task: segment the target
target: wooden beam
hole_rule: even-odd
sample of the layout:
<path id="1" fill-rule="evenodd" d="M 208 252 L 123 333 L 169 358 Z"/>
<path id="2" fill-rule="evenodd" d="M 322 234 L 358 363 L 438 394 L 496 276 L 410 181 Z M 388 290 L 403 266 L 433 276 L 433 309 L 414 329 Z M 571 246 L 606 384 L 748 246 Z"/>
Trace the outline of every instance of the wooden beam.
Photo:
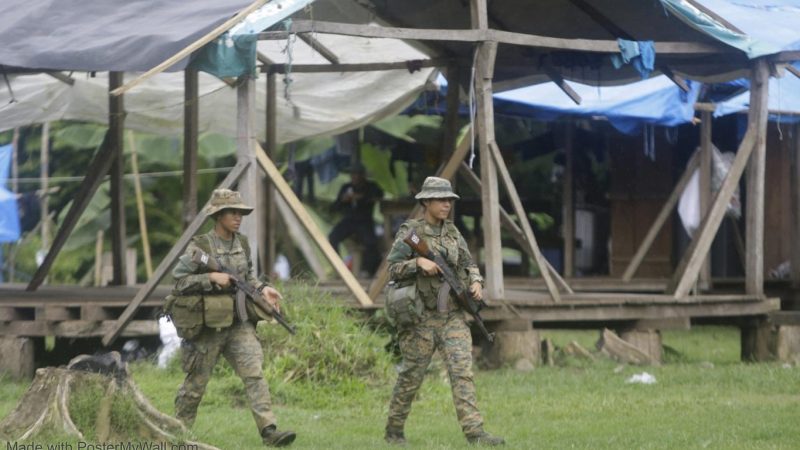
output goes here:
<path id="1" fill-rule="evenodd" d="M 551 277 L 547 262 L 540 250 L 528 218 L 517 191 L 501 153 L 494 141 L 489 143 L 489 151 L 494 161 L 495 165 L 513 206 L 514 211 L 518 218 L 526 239 L 529 243 L 534 253 L 534 258 L 547 287 L 551 297 L 554 302 L 560 302 L 560 295 Z"/>
<path id="2" fill-rule="evenodd" d="M 278 144 L 277 135 L 277 75 L 274 73 L 268 73 L 266 79 L 266 145 L 265 150 L 266 154 L 270 159 L 274 158 L 277 153 Z M 264 215 L 266 224 L 266 243 L 264 255 L 264 263 L 265 267 L 271 270 L 276 260 L 277 228 L 277 223 L 276 195 L 273 183 L 267 179 L 266 188 L 266 201 L 267 207 Z M 270 273 L 266 269 L 265 272 Z"/>
<path id="3" fill-rule="evenodd" d="M 456 173 L 459 166 L 463 161 L 471 147 L 472 142 L 471 137 L 471 130 L 467 130 L 462 139 L 446 163 L 440 166 L 436 173 L 437 177 L 452 180 Z M 379 267 L 376 271 L 374 278 L 369 287 L 368 294 L 371 299 L 377 299 L 386 284 L 389 280 L 388 267 L 388 263 L 385 258 Z M 420 216 L 422 209 L 420 205 L 416 204 L 410 213 L 407 219 L 413 219 Z"/>
<path id="4" fill-rule="evenodd" d="M 328 278 L 325 268 L 312 245 L 310 240 L 307 235 L 302 232 L 303 227 L 292 211 L 287 202 L 278 196 L 275 196 L 275 202 L 281 218 L 285 223 L 286 230 L 294 243 L 298 248 L 305 258 L 311 270 L 316 276 L 318 281 L 324 281 Z"/>
<path id="5" fill-rule="evenodd" d="M 345 283 L 358 302 L 363 306 L 370 306 L 373 302 L 333 248 L 327 238 L 318 227 L 292 189 L 284 179 L 281 173 L 258 143 L 254 143 L 253 152 L 262 168 L 266 171 L 268 177 L 274 185 L 277 191 L 286 202 L 308 233 L 320 248 L 325 256 Z"/>
<path id="6" fill-rule="evenodd" d="M 333 64 L 339 64 L 339 59 L 337 55 L 316 39 L 312 35 L 303 33 L 298 35 L 298 37 L 324 58 L 328 61 Z"/>
<path id="7" fill-rule="evenodd" d="M 623 274 L 622 281 L 629 282 L 638 270 L 644 258 L 651 247 L 657 236 L 667 219 L 671 216 L 672 212 L 680 197 L 698 165 L 698 155 L 695 153 L 689 160 L 685 169 L 670 195 L 662 207 L 653 223 L 649 229 Z"/>
<path id="8" fill-rule="evenodd" d="M 123 97 L 109 95 L 109 150 L 116 153 L 110 169 L 111 234 L 113 277 L 111 284 L 118 285 L 126 284 L 126 267 L 127 263 L 125 255 L 127 250 L 126 237 L 126 225 L 124 175 L 125 164 L 124 151 L 124 122 L 125 114 Z M 124 80 L 122 72 L 109 72 L 109 91 L 122 85 Z"/>
<path id="9" fill-rule="evenodd" d="M 75 82 L 75 79 L 58 71 L 47 71 L 46 74 L 70 86 L 74 86 Z"/>
<path id="10" fill-rule="evenodd" d="M 495 140 L 493 100 L 491 84 L 497 47 L 496 42 L 479 43 L 476 50 L 478 54 L 476 64 L 475 83 L 477 114 L 475 121 L 478 141 L 481 175 L 484 188 L 481 192 L 482 216 L 482 226 L 484 250 L 484 274 L 488 298 L 504 298 L 502 255 L 502 247 L 499 214 L 499 191 L 495 164 L 492 159 L 490 145 Z"/>
<path id="11" fill-rule="evenodd" d="M 564 148 L 565 162 L 562 195 L 562 209 L 563 237 L 564 267 L 563 271 L 565 277 L 570 277 L 574 276 L 575 237 L 575 209 L 574 186 L 574 152 L 575 150 L 573 145 L 574 129 L 571 122 L 566 122 L 564 129 Z"/>
<path id="12" fill-rule="evenodd" d="M 738 183 L 756 144 L 758 137 L 758 123 L 767 116 L 766 105 L 767 78 L 768 68 L 765 60 L 756 60 L 753 70 L 751 85 L 751 113 L 749 119 L 747 131 L 740 145 L 733 163 L 719 190 L 715 195 L 710 210 L 703 220 L 695 236 L 683 256 L 668 287 L 667 292 L 673 294 L 675 298 L 685 298 L 698 276 L 701 264 L 707 255 L 715 235 L 724 216 L 727 205 Z"/>
<path id="13" fill-rule="evenodd" d="M 544 66 L 543 69 L 545 73 L 552 82 L 557 86 L 576 104 L 581 104 L 582 100 L 580 96 L 567 82 L 561 75 L 557 70 L 550 66 Z"/>
<path id="14" fill-rule="evenodd" d="M 787 65 L 786 67 L 786 71 L 787 70 L 795 76 L 795 77 L 800 78 L 800 69 L 797 68 L 792 65 Z"/>
<path id="15" fill-rule="evenodd" d="M 193 221 L 197 214 L 197 189 L 198 185 L 197 178 L 198 137 L 199 119 L 199 92 L 198 73 L 197 69 L 185 69 L 184 74 L 184 116 L 183 169 L 183 215 L 182 220 L 184 229 Z"/>
<path id="16" fill-rule="evenodd" d="M 747 182 L 745 239 L 746 253 L 745 279 L 746 293 L 754 295 L 763 295 L 764 266 L 763 262 L 764 248 L 764 209 L 766 153 L 766 144 L 768 117 L 768 97 L 769 75 L 768 62 L 759 60 L 756 64 L 756 68 L 751 81 L 751 91 L 750 114 L 748 126 L 752 123 L 756 134 L 754 146 L 750 159 L 747 171 Z"/>
<path id="17" fill-rule="evenodd" d="M 791 228 L 790 234 L 791 242 L 791 275 L 792 285 L 796 287 L 800 286 L 800 123 L 796 123 L 793 130 L 794 138 L 790 148 L 791 162 L 789 170 L 790 172 L 790 198 Z"/>
<path id="18" fill-rule="evenodd" d="M 127 326 L 140 306 L 153 291 L 172 267 L 174 262 L 179 258 L 191 239 L 200 229 L 207 218 L 203 213 L 196 216 L 154 271 L 154 275 L 142 286 L 108 332 L 104 334 L 102 342 L 105 347 L 111 345 Z M 240 162 L 235 166 L 218 187 L 223 190 L 232 188 L 244 172 L 248 164 Z"/>
<path id="19" fill-rule="evenodd" d="M 707 214 L 711 200 L 712 190 L 711 182 L 712 174 L 713 148 L 712 139 L 712 113 L 708 111 L 701 111 L 700 138 L 700 158 L 699 171 L 700 211 L 701 217 Z M 707 257 L 702 265 L 700 273 L 700 281 L 702 286 L 710 287 L 711 277 L 711 272 L 710 257 Z"/>
<path id="20" fill-rule="evenodd" d="M 189 56 L 194 52 L 215 39 L 241 21 L 248 15 L 264 5 L 269 0 L 255 0 L 255 1 L 232 17 L 205 35 L 153 68 L 142 74 L 133 80 L 122 86 L 112 91 L 111 95 L 116 96 L 124 93 L 155 75 L 166 70 L 178 62 Z"/>
<path id="21" fill-rule="evenodd" d="M 35 291 L 43 282 L 53 262 L 77 223 L 80 216 L 90 202 L 93 196 L 107 174 L 116 155 L 109 147 L 109 133 L 107 132 L 97 152 L 87 170 L 87 174 L 75 195 L 74 200 L 56 235 L 50 248 L 42 263 L 37 269 L 26 288 L 27 291 Z"/>
<path id="22" fill-rule="evenodd" d="M 337 73 L 360 72 L 397 70 L 407 70 L 411 71 L 423 68 L 436 67 L 441 67 L 448 64 L 448 59 L 442 58 L 436 58 L 434 59 L 423 59 L 394 62 L 363 63 L 343 64 L 292 64 L 290 68 L 292 73 Z M 272 73 L 285 73 L 289 67 L 285 64 L 262 65 L 261 72 Z"/>
<path id="23" fill-rule="evenodd" d="M 507 230 L 515 241 L 527 254 L 527 255 L 535 260 L 535 251 L 531 243 L 527 241 L 523 231 L 515 222 L 509 213 L 501 206 L 499 210 L 500 214 L 501 225 Z M 459 173 L 475 192 L 480 192 L 482 188 L 481 182 L 477 175 L 462 161 L 459 167 Z M 563 290 L 570 294 L 575 293 L 569 285 L 560 275 L 556 269 L 545 259 L 549 271 L 559 284 Z"/>
<path id="24" fill-rule="evenodd" d="M 473 43 L 491 41 L 503 44 L 518 45 L 544 49 L 595 52 L 612 54 L 620 52 L 616 40 L 566 39 L 489 29 L 428 29 L 387 27 L 319 21 L 295 20 L 287 31 L 259 32 L 258 39 L 262 40 L 285 39 L 295 33 L 310 33 L 335 34 L 371 38 L 391 38 L 396 39 L 464 42 Z M 682 54 L 695 55 L 722 53 L 731 54 L 739 51 L 721 45 L 676 41 L 672 42 L 655 42 L 656 53 L 660 55 Z"/>
<path id="25" fill-rule="evenodd" d="M 242 79 L 237 88 L 237 149 L 236 153 L 237 163 L 246 163 L 247 167 L 244 171 L 237 185 L 237 189 L 240 193 L 244 203 L 248 205 L 257 205 L 257 191 L 258 169 L 255 163 L 255 157 L 252 150 L 255 143 L 255 107 L 255 80 L 248 76 Z M 248 236 L 254 265 L 257 267 L 261 248 L 258 237 L 259 223 L 263 220 L 261 214 L 252 214 L 243 218 L 240 229 L 241 233 Z M 269 268 L 265 271 L 269 274 Z"/>

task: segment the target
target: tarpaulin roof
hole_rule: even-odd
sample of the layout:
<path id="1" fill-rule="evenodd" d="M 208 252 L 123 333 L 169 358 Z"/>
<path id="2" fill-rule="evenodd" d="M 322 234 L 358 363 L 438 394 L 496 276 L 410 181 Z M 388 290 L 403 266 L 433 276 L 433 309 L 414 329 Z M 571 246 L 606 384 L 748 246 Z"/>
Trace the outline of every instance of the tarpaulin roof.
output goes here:
<path id="1" fill-rule="evenodd" d="M 250 4 L 253 0 L 194 0 L 187 2 L 164 0 L 108 0 L 96 1 L 74 0 L 3 0 L 0 5 L 0 65 L 22 68 L 87 71 L 146 71 L 172 56 Z M 182 70 L 188 62 L 184 59 L 170 70 Z"/>
<path id="2" fill-rule="evenodd" d="M 770 112 L 769 120 L 787 123 L 795 123 L 800 122 L 800 78 L 788 71 L 783 78 L 770 78 L 768 108 Z M 750 91 L 745 91 L 725 101 L 718 102 L 713 116 L 718 117 L 734 113 L 745 112 L 749 109 Z M 795 64 L 796 68 L 800 69 L 800 64 Z"/>
<path id="3" fill-rule="evenodd" d="M 494 94 L 494 114 L 527 117 L 542 121 L 553 121 L 563 118 L 585 118 L 606 120 L 622 133 L 631 134 L 638 132 L 643 124 L 674 126 L 690 122 L 694 115 L 694 106 L 701 87 L 700 83 L 689 81 L 690 92 L 684 92 L 665 76 L 660 76 L 622 86 L 595 87 L 573 82 L 569 84 L 582 99 L 581 104 L 576 104 L 554 83 L 544 83 Z M 448 85 L 442 76 L 437 80 L 444 92 Z"/>
<path id="4" fill-rule="evenodd" d="M 279 142 L 290 142 L 301 138 L 340 133 L 399 112 L 414 100 L 424 88 L 434 69 L 424 68 L 410 74 L 407 69 L 367 72 L 292 73 L 288 76 L 278 75 L 277 136 Z M 97 73 L 95 77 L 76 72 L 71 86 L 47 75 L 9 75 L 11 92 L 0 79 L 0 131 L 33 123 L 65 119 L 106 123 L 108 110 L 108 79 L 106 73 Z M 150 79 L 125 94 L 126 128 L 178 136 L 182 135 L 184 94 L 183 73 L 163 73 Z M 320 34 L 314 38 L 334 53 L 341 63 L 396 62 L 428 58 L 427 54 L 400 40 L 392 39 L 376 39 Z M 236 136 L 236 89 L 209 75 L 201 73 L 199 79 L 199 131 Z M 329 64 L 326 60 L 300 38 L 289 41 L 258 41 L 258 50 L 275 63 L 310 64 Z M 350 0 L 316 1 L 314 13 L 319 20 L 352 21 L 368 15 L 357 3 Z M 266 84 L 262 75 L 256 82 L 256 124 L 259 139 L 265 136 L 265 115 Z M 137 74 L 125 73 L 127 81 Z"/>
<path id="5" fill-rule="evenodd" d="M 705 81 L 738 78 L 741 74 L 736 72 L 748 67 L 750 58 L 765 54 L 794 49 L 800 38 L 800 15 L 797 10 L 798 0 L 587 0 L 575 1 L 553 0 L 494 0 L 488 3 L 489 26 L 494 29 L 559 39 L 613 40 L 620 37 L 642 41 L 689 43 L 716 46 L 721 53 L 686 52 L 656 53 L 656 68 L 666 66 L 674 72 Z M 531 84 L 548 80 L 545 73 L 545 63 L 568 79 L 594 85 L 620 84 L 641 78 L 629 65 L 615 70 L 607 54 L 599 52 L 581 52 L 521 45 L 499 45 L 494 75 L 494 81 L 525 79 Z M 373 1 L 377 15 L 390 22 L 413 28 L 466 29 L 471 27 L 470 3 L 459 0 L 407 0 L 402 2 Z M 431 45 L 453 55 L 471 58 L 473 49 L 470 43 L 444 42 Z M 742 33 L 730 29 L 726 24 L 735 24 Z M 779 33 L 770 34 L 773 27 L 782 29 Z"/>

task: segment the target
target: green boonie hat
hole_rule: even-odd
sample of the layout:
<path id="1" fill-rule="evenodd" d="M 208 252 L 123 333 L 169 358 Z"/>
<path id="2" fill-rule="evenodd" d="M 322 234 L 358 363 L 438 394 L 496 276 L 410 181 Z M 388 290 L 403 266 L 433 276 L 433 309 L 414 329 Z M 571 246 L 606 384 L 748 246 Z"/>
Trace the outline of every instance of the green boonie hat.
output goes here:
<path id="1" fill-rule="evenodd" d="M 240 192 L 224 189 L 215 189 L 207 206 L 203 209 L 203 213 L 208 216 L 210 216 L 224 209 L 231 209 L 240 210 L 244 216 L 251 213 L 254 208 L 246 205 L 243 203 Z"/>
<path id="2" fill-rule="evenodd" d="M 422 186 L 422 190 L 414 197 L 417 199 L 443 199 L 450 198 L 459 199 L 460 197 L 453 192 L 450 181 L 446 179 L 437 177 L 426 177 Z"/>

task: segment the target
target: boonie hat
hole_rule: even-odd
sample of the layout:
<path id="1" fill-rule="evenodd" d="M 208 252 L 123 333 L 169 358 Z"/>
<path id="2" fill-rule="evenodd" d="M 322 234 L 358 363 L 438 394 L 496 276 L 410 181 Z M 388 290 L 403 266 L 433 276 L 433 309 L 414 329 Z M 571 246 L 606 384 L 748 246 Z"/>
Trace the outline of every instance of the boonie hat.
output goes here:
<path id="1" fill-rule="evenodd" d="M 231 209 L 240 210 L 244 216 L 251 213 L 254 208 L 244 204 L 239 192 L 226 189 L 215 189 L 212 193 L 211 198 L 207 206 L 203 209 L 203 213 L 208 216 L 210 216 L 224 209 Z"/>
<path id="2" fill-rule="evenodd" d="M 437 177 L 427 177 L 424 181 L 421 191 L 414 197 L 417 199 L 443 199 L 450 198 L 459 199 L 460 197 L 453 192 L 450 181 L 446 179 Z"/>

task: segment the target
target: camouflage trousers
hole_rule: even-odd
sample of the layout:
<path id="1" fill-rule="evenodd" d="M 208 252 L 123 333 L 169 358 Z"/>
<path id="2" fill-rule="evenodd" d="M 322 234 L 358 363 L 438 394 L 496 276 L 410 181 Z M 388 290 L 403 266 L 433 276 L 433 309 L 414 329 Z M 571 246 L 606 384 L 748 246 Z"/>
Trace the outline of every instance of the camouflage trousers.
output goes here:
<path id="1" fill-rule="evenodd" d="M 205 328 L 197 338 L 182 343 L 182 359 L 183 369 L 186 374 L 184 381 L 178 391 L 175 401 L 176 417 L 188 426 L 193 425 L 197 410 L 220 354 L 224 356 L 244 383 L 252 414 L 260 433 L 263 428 L 276 423 L 275 417 L 271 409 L 271 399 L 269 390 L 263 375 L 263 350 L 256 336 L 254 327 L 250 322 L 238 323 L 220 330 Z"/>
<path id="2" fill-rule="evenodd" d="M 452 396 L 458 420 L 464 433 L 468 435 L 478 434 L 483 428 L 483 421 L 478 409 L 472 369 L 472 343 L 470 331 L 459 312 L 443 313 L 425 311 L 425 317 L 421 323 L 413 327 L 400 331 L 398 338 L 403 359 L 402 364 L 390 403 L 387 430 L 402 430 L 411 409 L 411 405 L 422 383 L 425 374 L 434 353 L 438 348 L 446 364 L 452 392 Z"/>

